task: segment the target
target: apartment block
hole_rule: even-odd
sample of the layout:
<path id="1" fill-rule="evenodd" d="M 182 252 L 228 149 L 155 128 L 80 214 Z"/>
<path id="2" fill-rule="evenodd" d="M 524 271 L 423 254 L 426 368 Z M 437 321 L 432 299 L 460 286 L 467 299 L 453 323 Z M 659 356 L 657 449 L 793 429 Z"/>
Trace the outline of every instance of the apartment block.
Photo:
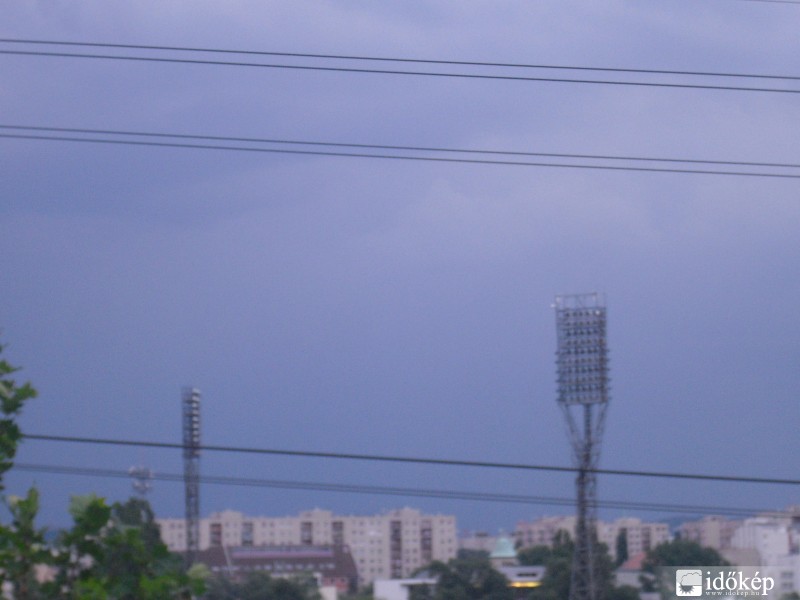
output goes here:
<path id="1" fill-rule="evenodd" d="M 602 543 L 606 544 L 612 559 L 616 560 L 617 540 L 620 534 L 624 535 L 627 543 L 627 551 L 629 557 L 644 553 L 656 546 L 671 539 L 668 525 L 664 523 L 650 522 L 644 522 L 637 518 L 621 518 L 611 522 L 598 522 L 598 540 Z"/>
<path id="2" fill-rule="evenodd" d="M 735 549 L 751 549 L 757 552 L 762 565 L 772 565 L 780 563 L 782 557 L 793 555 L 800 555 L 800 519 L 796 519 L 788 512 L 784 515 L 762 515 L 744 520 L 736 530 L 731 539 L 731 547 Z M 800 510 L 796 516 L 800 517 Z"/>
<path id="3" fill-rule="evenodd" d="M 344 545 L 348 546 L 358 568 L 359 585 L 365 585 L 376 579 L 403 578 L 434 560 L 447 561 L 455 557 L 457 552 L 457 534 L 456 517 L 448 515 L 427 515 L 409 507 L 378 515 L 368 516 L 341 516 L 325 510 L 316 509 L 285 517 L 254 517 L 230 510 L 212 514 L 200 520 L 200 550 L 216 547 Z M 180 552 L 186 550 L 185 519 L 158 519 L 162 539 L 171 551 Z"/>
<path id="4" fill-rule="evenodd" d="M 764 514 L 743 520 L 732 536 L 730 542 L 730 548 L 722 552 L 727 559 L 740 564 L 740 555 L 748 556 L 750 565 L 759 565 L 763 573 L 775 579 L 775 592 L 781 595 L 800 591 L 800 506 L 789 506 L 783 513 Z"/>
<path id="5" fill-rule="evenodd" d="M 557 533 L 564 530 L 573 540 L 575 536 L 577 518 L 574 516 L 555 516 L 553 517 L 543 517 L 534 521 L 522 521 L 518 522 L 513 533 L 516 546 L 522 548 L 540 545 L 552 546 Z"/>
<path id="6" fill-rule="evenodd" d="M 702 546 L 712 548 L 719 551 L 731 548 L 731 542 L 735 532 L 743 523 L 739 520 L 732 520 L 722 516 L 706 516 L 698 520 L 687 522 L 680 525 L 679 532 L 681 539 L 696 542 Z"/>
<path id="7" fill-rule="evenodd" d="M 653 523 L 643 522 L 637 518 L 622 518 L 612 522 L 597 521 L 597 530 L 598 540 L 607 545 L 612 558 L 616 559 L 616 545 L 618 536 L 623 532 L 627 541 L 628 555 L 632 556 L 646 551 L 655 546 L 670 539 L 669 527 L 664 523 Z M 546 517 L 530 522 L 518 522 L 514 534 L 514 539 L 518 547 L 528 547 L 538 545 L 552 546 L 558 531 L 565 531 L 573 540 L 575 536 L 577 517 L 573 516 L 558 516 L 556 517 Z"/>

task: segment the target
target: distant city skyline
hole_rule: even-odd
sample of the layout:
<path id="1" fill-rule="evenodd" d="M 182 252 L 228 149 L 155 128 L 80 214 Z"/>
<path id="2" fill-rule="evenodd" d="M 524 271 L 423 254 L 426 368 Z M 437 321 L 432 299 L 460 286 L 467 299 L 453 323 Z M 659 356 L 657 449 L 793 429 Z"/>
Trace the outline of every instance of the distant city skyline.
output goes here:
<path id="1" fill-rule="evenodd" d="M 565 532 L 573 540 L 579 523 L 577 515 L 544 517 L 530 521 L 519 521 L 512 529 L 494 534 L 461 532 L 454 515 L 422 513 L 415 509 L 406 507 L 368 515 L 338 514 L 318 508 L 284 516 L 247 514 L 230 509 L 203 516 L 199 521 L 199 549 L 201 554 L 215 548 L 247 549 L 256 548 L 306 551 L 311 548 L 341 547 L 351 554 L 362 586 L 381 579 L 405 578 L 435 560 L 446 562 L 457 556 L 460 550 L 483 551 L 495 558 L 511 558 L 520 549 L 541 546 L 553 547 Z M 679 539 L 717 552 L 733 566 L 759 565 L 777 577 L 784 593 L 800 589 L 800 505 L 787 507 L 784 513 L 735 519 L 709 515 L 696 520 L 683 521 L 673 532 L 665 522 L 643 520 L 630 516 L 597 523 L 597 540 L 604 545 L 612 561 L 626 571 L 639 571 L 644 556 L 661 545 Z M 164 542 L 172 552 L 187 552 L 186 520 L 182 518 L 159 518 L 157 522 Z M 640 586 L 635 573 L 627 572 L 630 585 Z"/>

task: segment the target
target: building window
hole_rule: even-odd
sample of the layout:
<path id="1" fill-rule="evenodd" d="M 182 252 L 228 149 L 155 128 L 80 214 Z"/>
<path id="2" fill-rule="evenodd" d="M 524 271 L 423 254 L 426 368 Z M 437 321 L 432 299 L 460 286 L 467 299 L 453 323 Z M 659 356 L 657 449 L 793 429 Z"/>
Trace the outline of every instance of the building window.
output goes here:
<path id="1" fill-rule="evenodd" d="M 332 524 L 332 543 L 335 545 L 344 545 L 344 529 L 342 521 L 334 521 Z"/>
<path id="2" fill-rule="evenodd" d="M 244 522 L 242 526 L 242 546 L 253 546 L 254 542 L 254 534 L 253 530 L 254 528 L 252 522 Z"/>
<path id="3" fill-rule="evenodd" d="M 309 521 L 305 521 L 301 523 L 301 544 L 306 545 L 313 545 L 313 523 Z"/>
<path id="4" fill-rule="evenodd" d="M 210 526 L 210 546 L 222 546 L 222 527 L 220 523 L 212 523 Z"/>

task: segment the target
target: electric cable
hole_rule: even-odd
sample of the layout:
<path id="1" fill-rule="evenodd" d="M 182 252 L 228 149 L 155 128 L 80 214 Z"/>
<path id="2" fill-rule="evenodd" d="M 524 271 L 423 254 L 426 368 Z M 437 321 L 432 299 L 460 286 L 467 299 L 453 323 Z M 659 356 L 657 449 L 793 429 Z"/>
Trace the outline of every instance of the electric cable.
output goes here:
<path id="1" fill-rule="evenodd" d="M 748 73 L 633 68 L 615 67 L 598 67 L 567 65 L 535 64 L 500 62 L 405 58 L 397 57 L 382 57 L 359 55 L 345 55 L 227 49 L 112 43 L 19 39 L 0 39 L 0 43 L 6 43 L 71 46 L 76 47 L 91 47 L 201 53 L 212 53 L 303 58 L 376 62 L 394 62 L 399 63 L 512 68 L 519 69 L 561 70 L 645 74 L 713 77 L 770 79 L 777 80 L 800 80 L 800 76 Z M 786 2 L 789 0 L 749 0 L 758 1 Z"/>
<path id="2" fill-rule="evenodd" d="M 766 3 L 789 4 L 793 4 L 800 5 L 800 1 L 794 0 L 739 0 L 742 1 L 753 2 Z"/>
<path id="3" fill-rule="evenodd" d="M 580 470 L 576 467 L 463 460 L 331 452 L 257 448 L 203 444 L 192 448 L 201 451 L 331 459 L 450 466 L 575 473 Z M 736 483 L 800 485 L 800 479 L 686 473 L 654 471 L 597 468 L 589 471 L 596 474 L 626 476 L 714 481 Z M 184 445 L 176 443 L 113 439 L 105 438 L 33 434 L 23 434 L 23 438 L 32 440 L 119 446 L 128 446 L 184 450 Z"/>
<path id="4" fill-rule="evenodd" d="M 639 81 L 609 80 L 486 74 L 482 73 L 464 73 L 433 71 L 413 71 L 407 70 L 333 66 L 267 63 L 145 56 L 76 53 L 66 52 L 51 52 L 27 50 L 3 50 L 0 54 L 5 55 L 131 61 L 216 66 L 225 66 L 344 73 L 372 74 L 452 78 L 476 80 L 488 80 L 551 83 L 591 84 L 600 85 L 705 90 L 773 93 L 800 94 L 800 89 L 790 88 L 771 88 L 742 86 Z"/>
<path id="5" fill-rule="evenodd" d="M 799 179 L 800 174 L 759 172 L 755 171 L 733 171 L 706 169 L 691 169 L 583 164 L 569 163 L 551 163 L 543 162 L 461 158 L 411 155 L 385 154 L 292 149 L 181 143 L 123 139 L 98 138 L 0 133 L 0 138 L 23 140 L 48 141 L 151 147 L 212 150 L 295 155 L 394 160 L 459 164 L 554 168 L 634 172 L 752 177 L 787 179 Z"/>
<path id="6" fill-rule="evenodd" d="M 332 141 L 318 141 L 194 134 L 103 129 L 0 124 L 0 130 L 29 131 L 59 133 L 74 133 L 90 135 L 106 135 L 163 139 L 196 140 L 266 144 L 366 149 L 476 155 L 560 158 L 639 162 L 654 162 L 735 166 L 748 166 L 791 169 L 800 169 L 800 163 L 783 163 L 663 157 L 646 157 L 640 156 L 520 151 L 489 149 L 468 149 L 462 148 L 359 143 Z"/>
<path id="7" fill-rule="evenodd" d="M 725 72 L 676 70 L 612 67 L 594 67 L 586 66 L 474 61 L 411 58 L 403 57 L 382 57 L 359 55 L 347 55 L 227 49 L 153 45 L 45 40 L 9 38 L 0 38 L 0 43 L 35 45 L 52 45 L 63 46 L 185 52 L 190 53 L 207 53 L 286 57 L 312 59 L 362 61 L 367 62 L 386 62 L 459 66 L 471 66 L 501 68 L 553 70 L 571 70 L 578 71 L 691 76 L 730 78 L 747 78 L 800 81 L 800 76 Z"/>
<path id="8" fill-rule="evenodd" d="M 208 475 L 201 475 L 197 478 L 202 484 L 335 492 L 375 495 L 383 495 L 516 504 L 563 506 L 575 506 L 577 502 L 574 498 L 434 489 L 378 486 L 355 484 L 347 484 Z M 623 500 L 601 500 L 596 503 L 599 508 L 636 510 L 650 512 L 690 513 L 746 517 L 758 514 L 783 515 L 783 511 L 739 507 L 640 502 Z M 22 463 L 14 465 L 16 470 L 49 474 L 130 479 L 130 472 L 122 470 Z M 151 480 L 180 483 L 184 481 L 183 474 L 152 473 Z"/>

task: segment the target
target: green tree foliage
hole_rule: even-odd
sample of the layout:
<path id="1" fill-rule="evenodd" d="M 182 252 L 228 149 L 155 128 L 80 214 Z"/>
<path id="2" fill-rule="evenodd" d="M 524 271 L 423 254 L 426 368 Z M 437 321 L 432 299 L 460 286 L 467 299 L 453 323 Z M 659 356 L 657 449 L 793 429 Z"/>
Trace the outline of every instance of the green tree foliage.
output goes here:
<path id="1" fill-rule="evenodd" d="M 536 546 L 520 550 L 517 554 L 522 565 L 545 565 L 545 572 L 541 586 L 532 590 L 529 596 L 530 600 L 562 600 L 569 597 L 569 590 L 571 579 L 574 543 L 566 531 L 559 531 L 556 535 L 552 546 Z M 605 600 L 635 600 L 639 597 L 637 589 L 628 586 L 616 587 L 614 581 L 614 566 L 606 545 L 595 542 L 595 574 L 598 586 Z"/>
<path id="2" fill-rule="evenodd" d="M 359 592 L 338 596 L 344 600 L 374 600 L 374 588 L 373 584 L 369 584 L 358 591 Z"/>
<path id="3" fill-rule="evenodd" d="M 0 411 L 1 415 L 0 420 L 0 491 L 4 490 L 3 476 L 12 466 L 19 442 L 22 434 L 16 421 L 25 403 L 38 394 L 28 381 L 19 386 L 11 376 L 20 369 L 11 365 L 4 359 L 0 359 Z M 4 350 L 4 346 L 0 344 L 0 354 Z"/>
<path id="4" fill-rule="evenodd" d="M 33 487 L 24 498 L 14 496 L 2 498 L 11 515 L 11 524 L 0 526 L 0 585 L 10 581 L 16 600 L 24 600 L 37 597 L 38 588 L 35 576 L 36 565 L 48 563 L 50 556 L 44 544 L 44 531 L 37 529 L 35 521 L 39 506 L 39 492 Z M 19 370 L 2 357 L 0 361 L 0 492 L 5 489 L 3 477 L 12 466 L 22 434 L 16 421 L 21 413 L 25 403 L 36 396 L 36 391 L 28 382 L 18 385 L 12 375 Z M 5 347 L 0 344 L 0 354 Z"/>
<path id="5" fill-rule="evenodd" d="M 619 532 L 616 539 L 616 566 L 618 567 L 628 560 L 629 556 L 627 538 L 627 530 L 623 528 Z"/>
<path id="6" fill-rule="evenodd" d="M 574 544 L 569 535 L 566 531 L 561 530 L 557 532 L 551 547 L 545 546 L 535 546 L 518 552 L 520 563 L 526 565 L 544 565 L 545 571 L 541 586 L 532 590 L 530 598 L 537 600 L 561 600 L 568 597 L 571 577 L 572 556 L 574 551 Z"/>
<path id="7" fill-rule="evenodd" d="M 97 598 L 121 600 L 165 600 L 175 598 L 190 598 L 192 593 L 202 590 L 201 582 L 194 580 L 182 572 L 180 557 L 170 553 L 160 540 L 149 503 L 140 499 L 132 499 L 123 504 L 107 505 L 104 499 L 93 495 L 73 497 L 70 507 L 75 526 L 60 535 L 55 548 L 54 559 L 57 569 L 56 579 L 45 588 L 52 597 L 71 599 Z"/>
<path id="8" fill-rule="evenodd" d="M 611 588 L 606 596 L 606 600 L 640 600 L 640 594 L 637 588 L 627 585 L 620 586 Z"/>
<path id="9" fill-rule="evenodd" d="M 457 558 L 446 563 L 436 561 L 424 570 L 431 576 L 438 579 L 438 584 L 434 586 L 413 586 L 411 594 L 411 600 L 511 600 L 514 596 L 509 588 L 507 579 L 499 572 L 492 567 L 488 558 L 484 555 L 471 555 L 465 558 Z"/>
<path id="10" fill-rule="evenodd" d="M 39 508 L 39 491 L 32 487 L 25 497 L 4 497 L 3 501 L 11 514 L 11 523 L 0 525 L 0 584 L 10 582 L 15 600 L 165 600 L 190 597 L 202 590 L 202 580 L 183 574 L 179 557 L 170 554 L 162 542 L 150 508 L 144 500 L 133 499 L 123 504 L 107 505 L 104 499 L 93 495 L 75 497 L 69 506 L 74 522 L 72 528 L 61 533 L 54 546 L 45 543 L 45 532 L 35 524 Z M 4 489 L 3 476 L 12 466 L 22 434 L 17 422 L 25 402 L 37 395 L 30 383 L 18 385 L 12 376 L 18 369 L 2 359 L 0 363 L 0 490 Z M 36 578 L 36 567 L 49 567 L 55 570 L 55 578 L 41 585 Z"/>
<path id="11" fill-rule="evenodd" d="M 726 566 L 730 564 L 714 549 L 702 546 L 696 542 L 680 539 L 662 543 L 649 551 L 643 563 L 643 569 L 652 573 L 653 567 L 668 566 Z"/>
<path id="12" fill-rule="evenodd" d="M 462 560 L 488 560 L 490 556 L 489 552 L 485 550 L 471 549 L 462 549 L 457 550 L 456 558 Z"/>
<path id="13" fill-rule="evenodd" d="M 657 577 L 657 571 L 659 567 L 725 566 L 729 564 L 716 550 L 702 546 L 695 542 L 681 539 L 677 539 L 672 541 L 663 543 L 649 550 L 642 565 L 642 572 L 641 581 L 643 590 L 649 592 L 657 591 L 659 584 Z"/>
<path id="14" fill-rule="evenodd" d="M 551 558 L 552 554 L 552 550 L 549 546 L 543 545 L 538 545 L 518 550 L 517 554 L 520 565 L 527 566 L 542 566 L 546 564 L 547 560 Z"/>
<path id="15" fill-rule="evenodd" d="M 48 564 L 51 560 L 51 555 L 44 538 L 45 531 L 36 527 L 35 520 L 39 506 L 39 491 L 32 487 L 25 498 L 10 497 L 5 500 L 12 516 L 10 527 L 3 527 L 0 531 L 0 563 L 5 577 L 12 585 L 14 597 L 18 600 L 25 600 L 38 597 L 40 589 L 34 573 L 37 565 Z"/>
<path id="16" fill-rule="evenodd" d="M 60 533 L 56 547 L 54 562 L 57 568 L 57 577 L 49 589 L 54 594 L 63 594 L 65 598 L 79 597 L 71 592 L 75 590 L 95 587 L 93 573 L 98 560 L 102 559 L 103 548 L 101 540 L 104 530 L 109 523 L 111 511 L 103 499 L 93 495 L 73 497 L 70 503 L 69 511 L 74 521 L 72 529 Z"/>
<path id="17" fill-rule="evenodd" d="M 314 580 L 311 576 L 287 578 L 273 578 L 269 574 L 261 572 L 252 572 L 247 574 L 243 581 L 238 582 L 226 577 L 214 577 L 209 579 L 206 592 L 203 598 L 207 600 L 319 600 L 320 596 Z"/>
<path id="18" fill-rule="evenodd" d="M 155 521 L 155 516 L 149 503 L 141 498 L 130 498 L 126 503 L 115 503 L 112 507 L 112 520 L 121 527 L 133 527 L 139 530 L 143 542 L 149 550 L 153 551 L 163 546 L 161 539 L 159 527 Z"/>

